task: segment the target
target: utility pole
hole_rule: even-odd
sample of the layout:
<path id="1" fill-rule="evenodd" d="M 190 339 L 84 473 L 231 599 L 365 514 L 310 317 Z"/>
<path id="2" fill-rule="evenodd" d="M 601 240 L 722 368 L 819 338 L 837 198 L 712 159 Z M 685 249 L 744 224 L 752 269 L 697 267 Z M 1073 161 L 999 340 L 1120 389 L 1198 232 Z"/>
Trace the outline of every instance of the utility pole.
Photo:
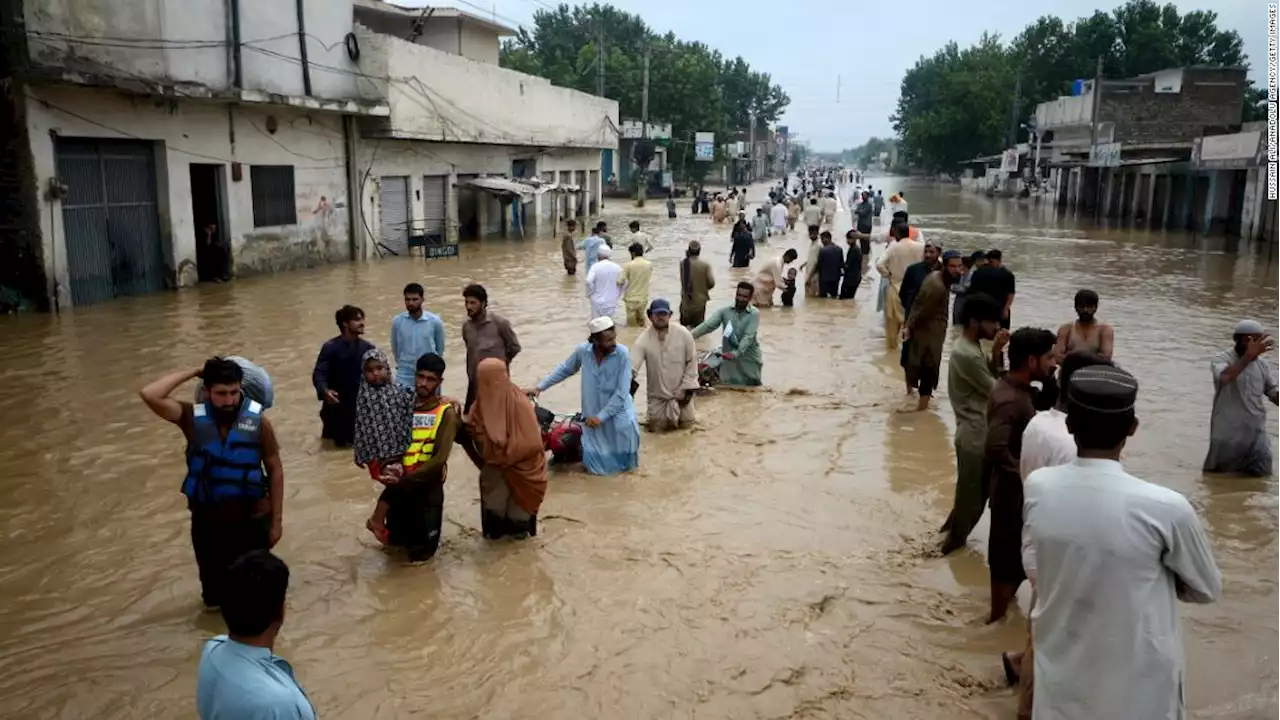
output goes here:
<path id="1" fill-rule="evenodd" d="M 1009 148 L 1015 148 L 1017 144 L 1017 135 L 1020 106 L 1020 95 L 1022 75 L 1020 70 L 1016 78 L 1009 130 L 1009 134 L 1006 147 Z"/>
<path id="2" fill-rule="evenodd" d="M 604 56 L 604 35 L 603 24 L 598 22 L 596 49 L 597 85 L 597 95 L 601 97 L 605 97 L 605 79 Z"/>
<path id="3" fill-rule="evenodd" d="M 642 142 L 647 144 L 650 140 L 649 131 L 649 91 L 650 69 L 650 49 L 646 48 L 643 58 L 642 93 L 642 106 L 641 110 L 642 130 Z M 641 175 L 638 192 L 638 207 L 644 207 L 646 199 L 649 174 L 649 168 L 647 164 Z"/>
<path id="4" fill-rule="evenodd" d="M 1101 54 L 1097 59 L 1095 78 L 1092 90 L 1091 125 L 1091 138 L 1090 159 L 1096 159 L 1099 155 L 1097 151 L 1099 124 L 1100 108 L 1102 97 L 1102 85 L 1103 59 Z M 1096 170 L 1096 184 L 1094 202 L 1094 214 L 1095 220 L 1099 217 L 1101 200 L 1102 184 L 1102 168 L 1099 164 Z"/>
<path id="5" fill-rule="evenodd" d="M 753 181 L 755 173 L 755 162 L 756 158 L 755 151 L 755 140 L 756 118 L 754 110 L 749 112 L 749 121 L 750 125 L 749 132 L 748 161 L 749 162 L 746 182 L 749 184 Z"/>

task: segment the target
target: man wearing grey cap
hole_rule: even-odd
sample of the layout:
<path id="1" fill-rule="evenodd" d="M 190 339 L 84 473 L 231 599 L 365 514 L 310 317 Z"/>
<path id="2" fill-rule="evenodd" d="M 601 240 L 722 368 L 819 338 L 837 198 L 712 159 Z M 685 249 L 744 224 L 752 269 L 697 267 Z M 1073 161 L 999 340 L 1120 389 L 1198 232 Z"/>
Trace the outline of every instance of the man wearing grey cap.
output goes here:
<path id="1" fill-rule="evenodd" d="M 1214 357 L 1211 366 L 1215 393 L 1211 417 L 1210 444 L 1203 468 L 1207 472 L 1243 474 L 1254 477 L 1263 477 L 1272 474 L 1273 456 L 1263 397 L 1278 404 L 1277 383 L 1271 364 L 1261 356 L 1272 350 L 1273 342 L 1256 320 L 1247 319 L 1239 322 L 1234 331 L 1234 347 Z"/>
<path id="2" fill-rule="evenodd" d="M 670 321 L 672 312 L 669 302 L 661 297 L 652 301 L 647 312 L 650 325 L 640 335 L 632 346 L 631 353 L 633 388 L 641 368 L 646 368 L 647 425 L 654 432 L 689 426 L 694 422 L 693 393 L 699 388 L 697 352 L 694 339 L 688 328 Z"/>
<path id="3" fill-rule="evenodd" d="M 1067 426 L 1076 441 L 1077 458 L 1069 464 L 1035 470 L 1027 477 L 1024 489 L 1023 564 L 1037 592 L 1031 617 L 1034 640 L 1034 712 L 1037 720 L 1165 718 L 1184 718 L 1185 665 L 1177 601 L 1211 603 L 1221 594 L 1221 576 L 1196 513 L 1183 495 L 1127 474 L 1118 459 L 1128 439 L 1139 427 L 1134 410 L 1138 385 L 1132 375 L 1116 367 L 1092 366 L 1074 372 L 1067 389 Z"/>

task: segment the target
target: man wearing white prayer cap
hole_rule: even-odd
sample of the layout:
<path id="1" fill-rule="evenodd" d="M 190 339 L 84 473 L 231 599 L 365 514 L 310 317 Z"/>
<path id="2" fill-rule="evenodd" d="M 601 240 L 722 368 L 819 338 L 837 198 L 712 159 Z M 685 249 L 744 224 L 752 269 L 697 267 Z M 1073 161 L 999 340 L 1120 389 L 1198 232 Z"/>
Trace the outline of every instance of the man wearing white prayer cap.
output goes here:
<path id="1" fill-rule="evenodd" d="M 576 374 L 581 373 L 581 410 L 585 425 L 582 437 L 583 463 L 588 472 L 598 475 L 611 475 L 633 469 L 638 466 L 639 428 L 630 388 L 632 376 L 630 353 L 626 347 L 616 343 L 616 330 L 613 318 L 598 315 L 587 323 L 589 340 L 575 348 L 571 355 L 537 385 L 526 392 L 533 397 Z M 594 272 L 601 263 L 592 266 Z"/>
<path id="2" fill-rule="evenodd" d="M 1263 356 L 1272 349 L 1273 342 L 1260 323 L 1250 318 L 1238 322 L 1233 334 L 1234 347 L 1217 355 L 1210 363 L 1215 392 L 1211 417 L 1210 444 L 1203 468 L 1207 472 L 1228 473 L 1259 477 L 1271 475 L 1273 466 L 1273 457 L 1264 398 L 1278 405 L 1277 382 L 1271 363 Z"/>
<path id="3" fill-rule="evenodd" d="M 591 267 L 586 276 L 586 294 L 591 302 L 591 318 L 611 317 L 615 312 L 623 290 L 617 281 L 622 273 L 622 267 L 611 260 L 612 250 L 608 245 L 601 245 L 597 252 L 598 260 Z"/>
<path id="4" fill-rule="evenodd" d="M 1221 576 L 1197 513 L 1182 494 L 1128 474 L 1120 460 L 1127 439 L 1137 431 L 1137 380 L 1121 368 L 1096 365 L 1074 371 L 1067 389 L 1067 426 L 1074 438 L 1078 455 L 1071 463 L 1034 470 L 1024 481 L 1023 565 L 1034 569 L 1036 597 L 1030 616 L 1034 638 L 1034 715 L 1037 720 L 1184 718 L 1185 664 L 1178 602 L 1212 603 L 1221 595 Z"/>

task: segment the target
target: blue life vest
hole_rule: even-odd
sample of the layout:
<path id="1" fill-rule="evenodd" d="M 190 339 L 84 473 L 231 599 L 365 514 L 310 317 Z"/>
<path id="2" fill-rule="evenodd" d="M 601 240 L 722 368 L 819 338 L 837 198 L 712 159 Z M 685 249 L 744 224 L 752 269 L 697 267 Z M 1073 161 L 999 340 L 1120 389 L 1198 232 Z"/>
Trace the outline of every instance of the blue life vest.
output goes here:
<path id="1" fill-rule="evenodd" d="M 206 504 L 234 500 L 256 500 L 267 496 L 268 486 L 262 463 L 261 442 L 262 404 L 246 398 L 242 403 L 237 419 L 228 431 L 224 442 L 214 417 L 212 408 L 206 403 L 195 405 L 193 409 L 193 431 L 187 449 L 188 471 L 181 490 L 193 503 Z"/>

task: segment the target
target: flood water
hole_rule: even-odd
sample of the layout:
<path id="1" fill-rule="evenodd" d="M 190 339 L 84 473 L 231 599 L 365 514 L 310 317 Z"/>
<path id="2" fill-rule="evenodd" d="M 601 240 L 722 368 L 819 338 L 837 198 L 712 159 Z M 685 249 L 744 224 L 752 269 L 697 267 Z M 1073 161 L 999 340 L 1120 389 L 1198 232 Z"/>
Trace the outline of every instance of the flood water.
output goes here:
<path id="1" fill-rule="evenodd" d="M 578 280 L 563 275 L 556 240 L 465 244 L 460 260 L 399 259 L 322 268 L 113 302 L 54 316 L 23 316 L 0 321 L 0 718 L 192 718 L 196 667 L 203 639 L 224 631 L 219 616 L 203 613 L 180 484 L 184 466 L 180 431 L 149 414 L 135 393 L 148 380 L 216 353 L 245 355 L 266 366 L 276 382 L 275 422 L 286 473 L 284 536 L 276 550 L 292 567 L 288 612 L 277 652 L 290 660 L 320 715 L 331 718 L 1012 718 L 1015 699 L 1004 685 L 998 652 L 1021 647 L 1025 617 L 1017 610 L 997 626 L 983 626 L 988 601 L 983 522 L 967 550 L 939 559 L 926 552 L 950 505 L 954 485 L 953 420 L 943 384 L 932 412 L 904 416 L 897 353 L 885 350 L 870 279 L 852 302 L 810 300 L 764 312 L 760 331 L 767 391 L 722 393 L 698 402 L 699 426 L 691 432 L 643 437 L 640 470 L 610 479 L 554 470 L 537 539 L 491 543 L 480 538 L 476 470 L 459 453 L 448 476 L 444 542 L 433 562 L 413 568 L 381 550 L 363 527 L 378 490 L 347 452 L 322 446 L 310 373 L 319 344 L 336 333 L 332 313 L 346 301 L 366 310 L 368 339 L 384 346 L 406 282 L 421 281 L 448 328 L 446 392 L 464 393 L 461 288 L 473 280 L 489 287 L 492 308 L 513 321 L 525 350 L 512 366 L 515 381 L 532 385 L 584 339 L 588 308 Z M 1071 297 L 1082 286 L 1101 293 L 1100 318 L 1116 325 L 1116 361 L 1140 378 L 1140 428 L 1125 452 L 1129 471 L 1187 494 L 1204 519 L 1224 576 L 1224 599 L 1214 606 L 1184 606 L 1189 704 L 1196 718 L 1274 718 L 1277 713 L 1277 483 L 1202 476 L 1212 390 L 1207 359 L 1230 344 L 1234 322 L 1247 315 L 1277 327 L 1277 268 L 1273 249 L 1234 248 L 1227 241 L 1086 227 L 1039 207 L 873 177 L 886 191 L 907 187 L 914 222 L 951 248 L 1001 248 L 1019 283 L 1013 323 L 1051 328 L 1074 317 Z M 678 298 L 677 262 L 688 240 L 699 239 L 718 277 L 712 305 L 731 302 L 734 282 L 751 274 L 727 268 L 728 228 L 687 212 L 669 222 L 659 201 L 640 211 L 616 199 L 606 211 L 616 238 L 635 216 L 656 236 L 654 295 Z M 578 385 L 573 379 L 542 396 L 552 410 L 574 411 Z M 619 341 L 631 343 L 639 330 L 625 327 Z M 776 240 L 756 262 L 782 251 Z"/>

